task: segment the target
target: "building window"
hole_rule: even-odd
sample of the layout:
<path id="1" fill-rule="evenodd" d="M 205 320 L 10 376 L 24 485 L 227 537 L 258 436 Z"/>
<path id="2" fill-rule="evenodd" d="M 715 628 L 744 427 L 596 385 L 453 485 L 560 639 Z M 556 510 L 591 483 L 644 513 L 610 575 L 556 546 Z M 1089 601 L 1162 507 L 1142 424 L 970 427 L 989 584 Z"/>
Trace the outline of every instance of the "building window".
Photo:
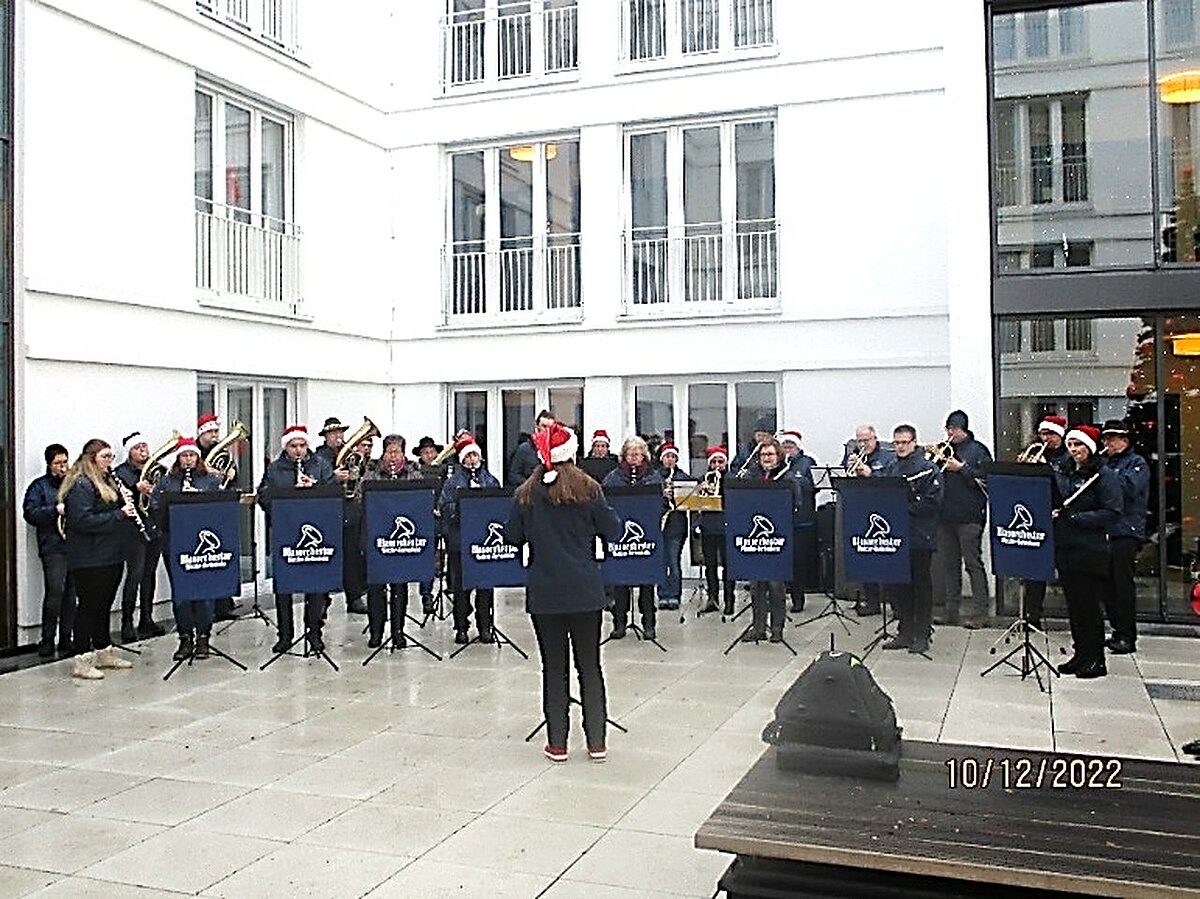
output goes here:
<path id="1" fill-rule="evenodd" d="M 628 226 L 625 237 L 625 307 L 627 312 L 693 309 L 717 303 L 773 308 L 778 296 L 778 224 L 775 211 L 774 120 L 693 123 L 627 133 Z"/>
<path id="2" fill-rule="evenodd" d="M 575 73 L 578 69 L 578 0 L 448 0 L 442 24 L 443 88 L 449 90 L 472 86 L 494 88 L 507 84 L 524 85 L 532 78 Z"/>
<path id="3" fill-rule="evenodd" d="M 301 301 L 300 278 L 300 233 L 292 218 L 292 123 L 290 117 L 204 86 L 195 91 L 195 171 L 196 285 L 209 297 L 252 301 L 269 311 L 296 313 Z"/>
<path id="4" fill-rule="evenodd" d="M 1067 242 L 1063 244 L 1039 244 L 1026 248 L 1004 247 L 999 250 L 999 272 L 1005 274 L 1030 269 L 1053 269 L 1084 267 L 1092 265 L 1093 244 L 1089 241 Z"/>
<path id="5" fill-rule="evenodd" d="M 292 55 L 298 51 L 297 26 L 297 0 L 196 0 L 197 10 L 226 26 L 268 45 Z"/>
<path id="6" fill-rule="evenodd" d="M 1000 207 L 1085 202 L 1089 199 L 1086 98 L 1075 96 L 997 102 L 995 108 L 997 202 Z"/>
<path id="7" fill-rule="evenodd" d="M 1061 352 L 1090 354 L 1094 352 L 1094 323 L 1092 319 L 1080 318 L 1054 319 L 1050 317 L 1026 320 L 1004 319 L 998 323 L 998 337 L 999 351 L 1006 355 L 1022 354 L 1027 346 L 1030 354 L 1040 354 Z"/>
<path id="8" fill-rule="evenodd" d="M 708 58 L 727 52 L 737 54 L 757 48 L 771 48 L 775 43 L 774 0 L 621 0 L 624 59 L 630 62 Z"/>
<path id="9" fill-rule="evenodd" d="M 450 238 L 445 252 L 446 274 L 445 320 L 449 323 L 470 323 L 484 316 L 526 319 L 531 315 L 578 319 L 581 308 L 581 228 L 579 140 L 557 139 L 530 144 L 493 147 L 450 154 L 449 224 Z"/>
<path id="10" fill-rule="evenodd" d="M 1190 46 L 1196 44 L 1194 0 L 1159 0 L 1162 21 L 1161 38 L 1163 45 L 1168 48 L 1177 48 Z"/>
<path id="11" fill-rule="evenodd" d="M 1048 61 L 1055 58 L 1084 56 L 1088 53 L 1087 30 L 1087 11 L 1068 7 L 999 15 L 994 18 L 992 30 L 993 59 L 998 66 L 1026 62 Z"/>

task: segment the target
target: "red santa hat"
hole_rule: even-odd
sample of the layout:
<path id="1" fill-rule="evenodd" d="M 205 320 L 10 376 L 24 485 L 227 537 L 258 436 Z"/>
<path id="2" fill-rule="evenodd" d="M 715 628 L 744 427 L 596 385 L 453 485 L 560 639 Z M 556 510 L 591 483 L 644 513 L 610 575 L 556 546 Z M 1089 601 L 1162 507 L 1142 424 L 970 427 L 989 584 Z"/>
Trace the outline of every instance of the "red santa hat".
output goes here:
<path id="1" fill-rule="evenodd" d="M 196 436 L 198 437 L 208 431 L 219 431 L 220 427 L 218 416 L 209 413 L 200 416 L 198 420 Z"/>
<path id="2" fill-rule="evenodd" d="M 453 445 L 460 463 L 465 462 L 466 455 L 472 452 L 478 453 L 482 459 L 482 452 L 473 435 L 468 432 L 459 436 Z"/>
<path id="3" fill-rule="evenodd" d="M 181 453 L 190 452 L 201 455 L 198 445 L 195 439 L 190 437 L 181 437 L 177 443 L 169 458 L 163 460 L 165 465 L 169 469 L 174 465 Z"/>
<path id="4" fill-rule="evenodd" d="M 719 446 L 711 446 L 706 451 L 706 456 L 708 461 L 711 462 L 713 458 L 718 457 L 728 461 L 729 457 L 726 448 Z"/>
<path id="5" fill-rule="evenodd" d="M 661 461 L 666 453 L 674 453 L 678 460 L 680 454 L 678 448 L 673 443 L 667 442 L 660 445 L 658 454 Z"/>
<path id="6" fill-rule="evenodd" d="M 1062 438 L 1066 435 L 1067 421 L 1065 417 L 1054 415 L 1046 415 L 1039 424 L 1037 429 L 1039 433 L 1045 431 L 1055 433 Z"/>
<path id="7" fill-rule="evenodd" d="M 608 445 L 611 443 L 607 430 L 599 429 L 592 434 L 592 445 L 598 442 L 602 442 Z"/>
<path id="8" fill-rule="evenodd" d="M 784 430 L 779 432 L 776 436 L 777 441 L 782 444 L 785 443 L 790 443 L 799 448 L 801 445 L 802 436 L 800 432 L 793 430 Z"/>
<path id="9" fill-rule="evenodd" d="M 557 473 L 553 467 L 555 463 L 562 463 L 575 458 L 578 448 L 578 439 L 572 430 L 556 422 L 549 427 L 535 434 L 532 439 L 540 460 L 545 469 L 542 479 L 547 485 L 556 481 Z"/>
<path id="10" fill-rule="evenodd" d="M 296 424 L 286 427 L 282 434 L 281 445 L 285 448 L 292 440 L 301 439 L 307 443 L 311 442 L 309 434 L 305 425 L 301 424 Z"/>
<path id="11" fill-rule="evenodd" d="M 1088 424 L 1082 424 L 1076 426 L 1066 434 L 1066 439 L 1070 440 L 1074 439 L 1088 447 L 1091 453 L 1095 453 L 1097 449 L 1100 439 L 1100 432 L 1098 428 Z"/>

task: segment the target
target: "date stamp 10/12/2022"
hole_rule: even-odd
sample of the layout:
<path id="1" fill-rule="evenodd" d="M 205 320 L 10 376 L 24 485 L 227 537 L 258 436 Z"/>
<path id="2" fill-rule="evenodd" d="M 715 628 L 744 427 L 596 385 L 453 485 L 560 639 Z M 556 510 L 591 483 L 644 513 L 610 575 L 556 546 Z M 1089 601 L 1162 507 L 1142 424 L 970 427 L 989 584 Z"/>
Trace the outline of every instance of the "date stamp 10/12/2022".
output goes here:
<path id="1" fill-rule="evenodd" d="M 951 790 L 999 789 L 1010 791 L 1037 789 L 1068 790 L 1121 789 L 1123 764 L 1119 758 L 1056 756 L 1024 757 L 962 756 L 946 759 L 947 785 Z"/>

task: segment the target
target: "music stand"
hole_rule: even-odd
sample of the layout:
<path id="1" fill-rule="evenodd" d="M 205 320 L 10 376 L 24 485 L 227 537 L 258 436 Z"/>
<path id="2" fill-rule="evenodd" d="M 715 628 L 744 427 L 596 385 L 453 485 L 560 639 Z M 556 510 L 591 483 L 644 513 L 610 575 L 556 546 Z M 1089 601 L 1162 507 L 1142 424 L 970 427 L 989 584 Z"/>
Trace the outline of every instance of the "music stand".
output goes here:
<path id="1" fill-rule="evenodd" d="M 848 636 L 852 633 L 847 623 L 857 626 L 862 623 L 844 611 L 837 593 L 838 570 L 844 566 L 838 562 L 844 558 L 841 538 L 843 529 L 842 515 L 843 509 L 841 502 L 837 501 L 835 507 L 834 543 L 832 557 L 833 571 L 829 578 L 823 578 L 828 587 L 823 585 L 821 591 L 827 600 L 825 606 L 816 614 L 803 619 L 796 623 L 796 627 L 802 627 L 825 618 L 834 618 L 838 624 L 842 626 Z M 840 500 L 841 488 L 838 483 L 848 477 L 841 466 L 816 466 L 812 469 L 817 490 L 828 490 L 835 494 L 835 500 Z"/>
<path id="2" fill-rule="evenodd" d="M 541 722 L 524 738 L 524 742 L 528 743 L 544 728 L 548 727 L 548 723 L 544 717 Z M 624 726 L 606 715 L 606 723 L 610 725 L 623 733 L 628 733 L 628 729 Z M 582 702 L 573 696 L 568 695 L 568 710 L 572 704 L 582 707 Z"/>
<path id="3" fill-rule="evenodd" d="M 490 628 L 490 632 L 493 639 L 490 642 L 501 648 L 506 645 L 512 648 L 524 659 L 528 660 L 529 656 L 499 628 L 494 625 L 495 603 L 493 598 L 493 622 Z M 467 643 L 460 646 L 449 655 L 450 660 L 454 658 L 472 645 L 478 643 L 483 643 L 480 632 L 470 638 Z"/>
<path id="4" fill-rule="evenodd" d="M 171 677 L 185 662 L 189 668 L 192 666 L 195 654 L 195 648 L 193 643 L 193 648 L 183 659 L 175 660 L 173 664 L 163 677 L 163 682 L 168 681 Z M 217 656 L 231 663 L 243 671 L 247 671 L 248 667 L 235 658 L 209 643 L 209 649 L 210 654 Z"/>
<path id="5" fill-rule="evenodd" d="M 1035 677 L 1041 693 L 1046 691 L 1039 671 L 1044 665 L 1056 678 L 1062 675 L 1041 650 L 1031 642 L 1031 634 L 1039 635 L 1045 642 L 1048 650 L 1050 645 L 1048 635 L 1025 619 L 1025 586 L 1023 582 L 1019 589 L 1019 603 L 1018 616 L 992 645 L 988 654 L 995 655 L 1001 642 L 1008 644 L 1014 636 L 1018 643 L 1004 655 L 981 672 L 982 678 L 1003 665 L 1020 672 L 1022 682 L 1031 674 Z M 1013 656 L 1019 656 L 1019 660 L 1014 663 Z"/>
<path id="6" fill-rule="evenodd" d="M 307 597 L 304 601 L 305 605 L 305 628 L 299 637 L 295 638 L 286 648 L 273 654 L 271 658 L 261 665 L 259 671 L 264 670 L 284 655 L 289 655 L 303 658 L 318 657 L 327 662 L 334 671 L 340 671 L 339 667 L 326 652 L 322 643 L 318 646 L 317 640 L 311 628 L 307 623 Z M 298 654 L 291 651 L 304 640 L 303 652 Z M 290 594 L 288 602 L 293 601 Z"/>
<path id="7" fill-rule="evenodd" d="M 629 621 L 626 625 L 626 629 L 633 632 L 634 636 L 638 641 L 651 643 L 663 652 L 668 652 L 667 648 L 660 643 L 656 637 L 647 637 L 643 628 Z M 602 640 L 600 644 L 602 646 L 612 641 L 613 638 L 611 634 Z M 632 615 L 632 608 L 630 612 Z"/>
<path id="8" fill-rule="evenodd" d="M 375 657 L 385 650 L 390 652 L 402 651 L 410 646 L 416 646 L 439 661 L 443 661 L 443 656 L 431 649 L 423 643 L 407 633 L 404 628 L 404 621 L 400 621 L 400 635 L 405 639 L 405 646 L 395 646 L 395 630 L 390 630 L 388 635 L 379 646 L 374 649 L 362 663 L 363 668 L 367 666 Z M 384 585 L 385 595 L 385 608 L 390 609 L 387 593 L 398 587 L 408 590 L 408 584 Z M 405 619 L 416 620 L 406 614 Z M 423 627 L 423 623 L 417 623 Z"/>
<path id="9" fill-rule="evenodd" d="M 252 493 L 247 493 L 239 496 L 239 504 L 251 507 L 250 550 L 250 555 L 253 590 L 253 603 L 249 611 L 238 615 L 225 623 L 216 634 L 221 635 L 238 622 L 245 619 L 259 619 L 266 627 L 273 628 L 275 624 L 262 608 L 260 603 L 259 572 L 257 561 L 258 548 L 257 533 L 257 517 L 254 513 L 254 507 L 256 503 L 256 495 Z"/>

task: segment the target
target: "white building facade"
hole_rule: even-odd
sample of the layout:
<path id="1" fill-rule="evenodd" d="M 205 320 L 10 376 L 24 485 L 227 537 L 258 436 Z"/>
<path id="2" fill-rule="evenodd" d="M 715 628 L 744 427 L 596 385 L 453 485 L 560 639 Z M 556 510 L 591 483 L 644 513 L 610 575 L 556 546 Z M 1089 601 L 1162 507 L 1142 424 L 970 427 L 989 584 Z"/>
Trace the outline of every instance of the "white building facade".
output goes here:
<path id="1" fill-rule="evenodd" d="M 911 423 L 933 441 L 949 409 L 966 408 L 978 437 L 991 444 L 997 411 L 989 141 L 988 8 L 959 0 L 871 1 L 850 26 L 841 7 L 765 0 L 439 0 L 333 4 L 294 0 L 24 0 L 15 4 L 12 483 L 9 645 L 34 640 L 42 590 L 33 533 L 20 519 L 20 491 L 43 470 L 42 447 L 143 431 L 154 446 L 210 410 L 251 429 L 238 482 L 252 490 L 287 423 L 370 417 L 383 431 L 444 441 L 460 425 L 476 430 L 496 474 L 543 406 L 580 431 L 674 439 L 694 470 L 714 443 L 744 446 L 759 417 L 803 432 L 808 453 L 835 465 L 856 425 Z"/>

